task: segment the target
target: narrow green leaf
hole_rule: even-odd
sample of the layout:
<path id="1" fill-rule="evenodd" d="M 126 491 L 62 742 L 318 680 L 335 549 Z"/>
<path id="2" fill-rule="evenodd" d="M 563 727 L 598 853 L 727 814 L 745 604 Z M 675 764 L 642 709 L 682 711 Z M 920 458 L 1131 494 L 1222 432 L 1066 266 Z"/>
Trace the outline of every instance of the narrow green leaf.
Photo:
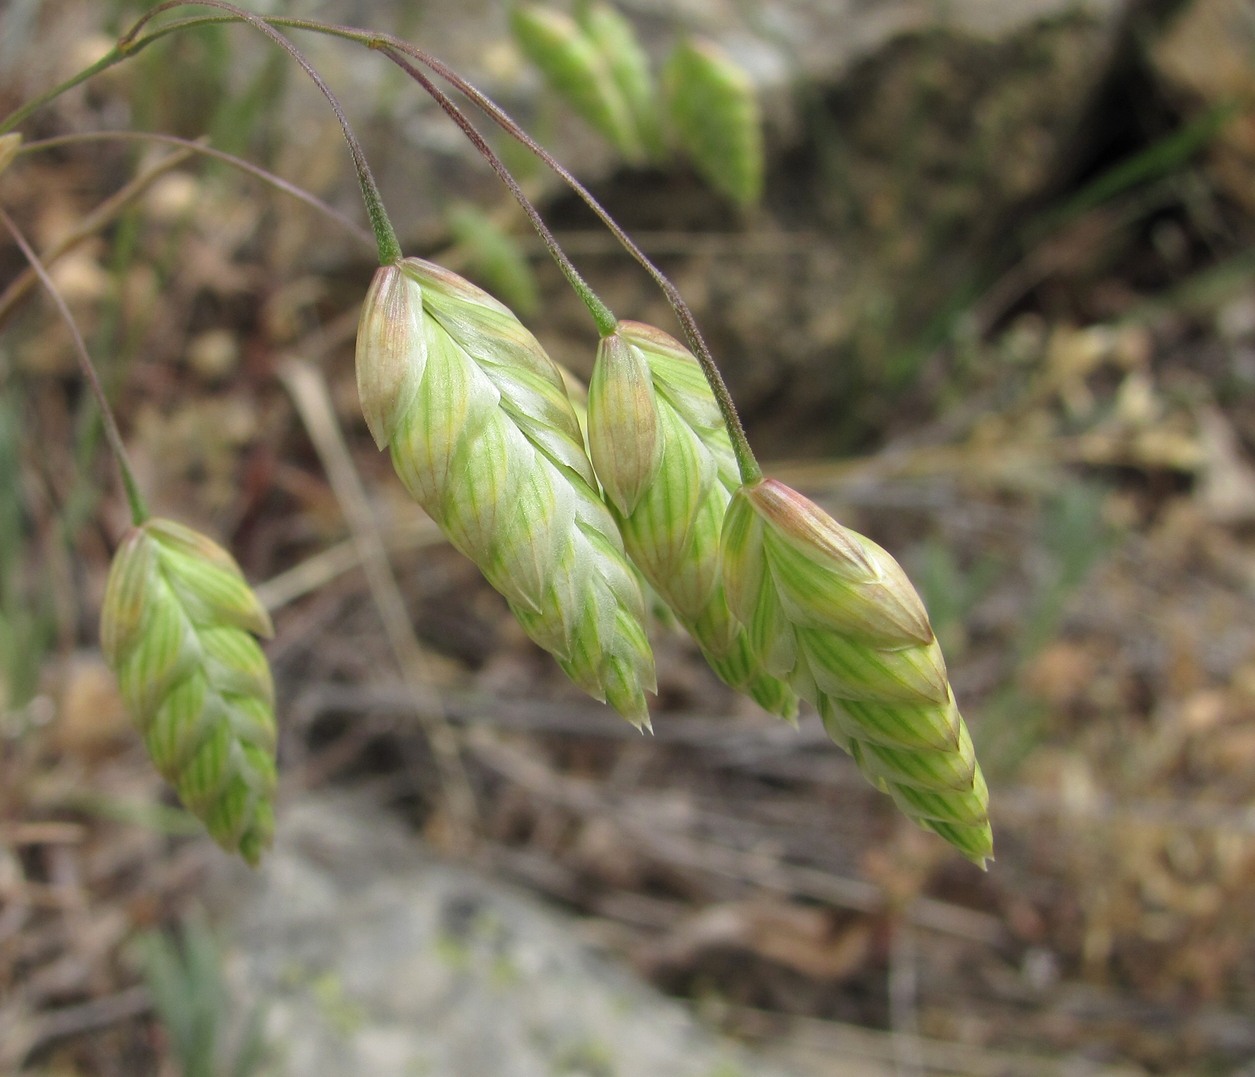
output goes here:
<path id="1" fill-rule="evenodd" d="M 536 313 L 540 304 L 540 294 L 536 276 L 517 237 L 499 226 L 494 219 L 477 207 L 463 202 L 450 210 L 447 219 L 452 236 L 466 258 L 468 275 L 479 280 L 508 306 L 524 317 Z"/>

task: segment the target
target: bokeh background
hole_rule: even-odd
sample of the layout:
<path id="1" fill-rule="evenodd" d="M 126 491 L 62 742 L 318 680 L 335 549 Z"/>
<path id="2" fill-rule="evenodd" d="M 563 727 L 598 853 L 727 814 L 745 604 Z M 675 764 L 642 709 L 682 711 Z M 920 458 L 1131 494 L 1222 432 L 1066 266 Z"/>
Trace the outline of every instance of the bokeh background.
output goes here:
<path id="1" fill-rule="evenodd" d="M 353 228 L 222 162 L 152 140 L 74 140 L 18 157 L 0 176 L 0 203 L 45 255 L 102 371 L 152 506 L 229 544 L 275 616 L 282 782 L 276 850 L 257 873 L 227 862 L 153 775 L 99 656 L 96 624 L 106 571 L 127 514 L 64 328 L 0 236 L 0 1072 L 97 1075 L 269 1073 L 599 1074 L 1255 1074 L 1255 12 L 1246 0 L 831 0 L 621 0 L 656 60 L 686 33 L 713 38 L 747 70 L 761 97 L 767 158 L 762 204 L 737 208 L 677 156 L 630 166 L 551 94 L 511 40 L 503 5 L 472 0 L 399 6 L 312 1 L 254 6 L 400 32 L 486 88 L 576 172 L 679 285 L 712 342 L 766 468 L 894 552 L 924 594 L 991 788 L 998 861 L 982 875 L 872 792 L 808 714 L 793 730 L 726 692 L 683 638 L 659 626 L 655 736 L 646 738 L 572 688 L 512 622 L 502 602 L 407 501 L 360 419 L 351 347 L 374 250 Z M 365 49 L 301 36 L 364 141 L 406 249 L 457 269 L 509 299 L 557 360 L 587 376 L 594 329 L 488 169 L 417 88 Z M 220 25 L 163 42 L 57 99 L 21 125 L 25 141 L 104 131 L 169 133 L 245 157 L 364 223 L 348 156 L 324 101 L 291 63 L 245 28 Z M 6 112 L 91 63 L 143 8 L 135 3 L 10 0 L 0 9 L 0 111 Z M 571 195 L 514 147 L 495 141 L 578 264 L 618 314 L 676 330 L 663 298 Z M 428 743 L 433 728 L 457 736 L 478 807 L 468 847 Z"/>

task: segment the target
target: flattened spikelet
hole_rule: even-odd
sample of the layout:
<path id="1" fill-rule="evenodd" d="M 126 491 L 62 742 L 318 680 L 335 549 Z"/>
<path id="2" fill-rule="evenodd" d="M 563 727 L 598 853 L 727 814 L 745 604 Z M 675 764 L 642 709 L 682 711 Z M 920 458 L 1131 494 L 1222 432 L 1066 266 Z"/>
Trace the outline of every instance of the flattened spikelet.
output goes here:
<path id="1" fill-rule="evenodd" d="M 727 604 L 720 567 L 720 535 L 724 514 L 739 478 L 732 448 L 716 403 L 695 358 L 682 344 L 659 330 L 637 322 L 621 322 L 618 331 L 601 342 L 589 394 L 589 439 L 595 467 L 611 502 L 629 554 L 654 589 L 698 643 L 713 669 L 725 682 L 755 699 L 763 708 L 789 719 L 796 713 L 796 699 L 790 687 L 767 670 L 752 649 L 745 631 Z"/>
<path id="2" fill-rule="evenodd" d="M 121 692 L 156 768 L 176 788 L 186 808 L 200 818 L 216 841 L 255 865 L 272 838 L 276 738 L 273 685 L 268 665 L 253 635 L 271 636 L 272 624 L 229 554 L 206 537 L 170 520 L 151 519 L 129 532 L 113 559 L 102 611 L 102 649 L 119 682 Z"/>
<path id="3" fill-rule="evenodd" d="M 417 258 L 379 269 L 365 304 L 358 337 L 357 374 L 363 409 L 390 449 L 395 470 L 411 494 L 504 597 L 530 637 L 551 653 L 577 686 L 610 704 L 637 727 L 649 726 L 645 692 L 655 689 L 652 655 L 643 626 L 644 602 L 614 521 L 600 497 L 579 426 L 558 368 L 508 309 L 460 277 Z"/>
<path id="4" fill-rule="evenodd" d="M 767 480 L 740 489 L 732 499 L 723 528 L 723 573 L 730 605 L 747 628 L 752 647 L 765 666 L 818 708 L 829 736 L 852 756 L 866 777 L 922 827 L 934 831 L 981 867 L 993 855 L 987 787 L 949 684 L 944 662 L 920 600 L 893 558 L 873 542 L 839 525 L 818 506 L 777 481 Z"/>

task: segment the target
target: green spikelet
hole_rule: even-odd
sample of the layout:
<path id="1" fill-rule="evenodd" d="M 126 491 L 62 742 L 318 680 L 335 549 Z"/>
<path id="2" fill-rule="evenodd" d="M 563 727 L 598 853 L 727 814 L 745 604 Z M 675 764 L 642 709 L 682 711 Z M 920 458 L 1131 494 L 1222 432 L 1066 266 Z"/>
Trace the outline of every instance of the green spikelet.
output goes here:
<path id="1" fill-rule="evenodd" d="M 378 270 L 364 305 L 357 343 L 357 377 L 364 414 L 379 447 L 390 447 L 396 474 L 457 548 L 473 560 L 507 602 L 531 638 L 550 652 L 578 686 L 611 705 L 639 728 L 649 727 L 644 693 L 655 689 L 652 653 L 643 627 L 643 598 L 613 519 L 600 498 L 582 436 L 559 370 L 510 310 L 453 273 L 412 257 Z"/>
<path id="2" fill-rule="evenodd" d="M 678 139 L 705 180 L 743 207 L 758 203 L 763 189 L 764 155 L 760 115 L 756 96 L 747 74 L 713 43 L 704 41 L 683 41 L 675 49 L 665 69 L 664 81 L 669 118 Z"/>
<path id="3" fill-rule="evenodd" d="M 749 695 L 769 711 L 792 719 L 797 700 L 787 684 L 766 672 L 749 647 L 749 639 L 727 604 L 720 569 L 720 534 L 724 515 L 739 478 L 734 455 L 717 405 L 695 358 L 682 344 L 661 331 L 641 323 L 621 322 L 617 332 L 601 340 L 589 390 L 589 441 L 593 462 L 618 520 L 626 549 L 648 580 L 700 646 L 714 670 L 729 685 Z"/>
<path id="4" fill-rule="evenodd" d="M 594 2 L 581 6 L 577 12 L 580 27 L 597 48 L 624 100 L 635 124 L 642 144 L 652 159 L 662 158 L 664 149 L 660 115 L 660 103 L 649 60 L 630 21 L 609 3 Z"/>
<path id="5" fill-rule="evenodd" d="M 273 686 L 268 664 L 253 635 L 270 637 L 273 626 L 230 555 L 203 535 L 169 520 L 151 519 L 128 532 L 112 563 L 102 611 L 102 649 L 117 677 L 122 694 L 157 769 L 174 786 L 187 809 L 201 819 L 219 844 L 255 865 L 272 838 L 276 735 Z"/>
<path id="6" fill-rule="evenodd" d="M 645 148 L 629 105 L 610 67 L 597 45 L 572 18 L 554 9 L 537 4 L 519 4 L 511 11 L 511 25 L 515 38 L 525 55 L 535 64 L 551 87 L 584 119 L 612 143 L 629 161 L 637 162 L 645 158 Z"/>
<path id="7" fill-rule="evenodd" d="M 852 756 L 864 774 L 918 824 L 941 835 L 980 867 L 993 855 L 987 788 L 950 686 L 942 655 L 917 594 L 894 559 L 872 541 L 841 526 L 815 504 L 774 479 L 741 488 L 732 499 L 723 527 L 723 571 L 729 602 L 748 630 L 751 645 L 767 668 L 817 707 L 829 736 Z"/>

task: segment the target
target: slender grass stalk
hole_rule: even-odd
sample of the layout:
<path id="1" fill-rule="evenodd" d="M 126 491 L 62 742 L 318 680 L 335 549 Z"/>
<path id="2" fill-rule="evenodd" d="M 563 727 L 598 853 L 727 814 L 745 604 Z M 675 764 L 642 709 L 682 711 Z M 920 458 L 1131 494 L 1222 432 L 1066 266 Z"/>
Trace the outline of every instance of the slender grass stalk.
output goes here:
<path id="1" fill-rule="evenodd" d="M 538 143 L 489 97 L 443 62 L 413 46 L 388 40 L 387 45 L 411 56 L 461 92 L 508 134 L 534 154 L 580 197 L 621 245 L 659 286 L 680 323 L 686 340 L 698 361 L 715 398 L 729 435 L 742 479 L 747 484 L 761 480 L 762 471 L 755 458 L 731 396 L 691 310 L 675 285 L 648 257 L 578 179 Z"/>
<path id="2" fill-rule="evenodd" d="M 373 236 L 342 212 L 303 188 L 266 169 L 238 156 L 215 148 L 199 140 L 193 140 L 163 133 L 120 130 L 103 130 L 51 137 L 24 143 L 17 153 L 19 155 L 92 141 L 132 141 L 151 142 L 181 147 L 192 152 L 224 163 L 258 179 L 271 187 L 304 203 L 338 224 L 364 243 L 374 243 Z"/>
<path id="3" fill-rule="evenodd" d="M 39 109 L 63 94 L 126 58 L 126 53 L 116 45 L 103 56 L 73 76 L 13 111 L 0 122 L 0 135 L 10 132 Z"/>
<path id="4" fill-rule="evenodd" d="M 297 47 L 275 28 L 300 29 L 345 39 L 376 50 L 407 55 L 457 89 L 508 134 L 534 154 L 579 196 L 660 288 L 672 308 L 714 394 L 730 438 L 743 482 L 757 482 L 763 477 L 730 394 L 690 308 L 670 279 L 653 263 L 579 180 L 482 91 L 434 56 L 393 35 L 306 19 L 259 17 L 222 0 L 168 0 L 143 15 L 105 58 L 11 115 L 0 126 L 0 135 L 61 93 L 174 31 L 234 20 L 248 22 L 289 52 L 324 94 L 340 122 L 353 159 L 379 249 L 380 264 L 390 264 L 401 258 L 401 251 L 364 154 L 336 97 Z M 228 16 L 188 19 L 141 36 L 143 28 L 160 13 L 192 2 L 229 12 Z M 568 275 L 568 279 L 591 311 L 603 336 L 614 332 L 614 322 L 589 301 L 592 292 Z M 553 254 L 555 246 L 541 233 L 543 241 Z M 558 260 L 565 274 L 569 261 Z M 482 138 L 475 147 L 482 152 Z"/>
<path id="5" fill-rule="evenodd" d="M 46 266 L 112 222 L 137 198 L 159 178 L 191 158 L 191 152 L 183 150 L 174 153 L 146 169 L 84 216 L 73 229 L 50 246 L 41 256 Z M 4 323 L 9 314 L 34 285 L 38 279 L 32 269 L 20 274 L 8 284 L 0 294 L 0 326 Z"/>
<path id="6" fill-rule="evenodd" d="M 759 481 L 762 475 L 727 387 L 699 328 L 695 316 L 673 282 L 657 267 L 579 180 L 490 98 L 444 62 L 416 46 L 392 35 L 311 20 L 276 18 L 265 20 L 273 25 L 325 34 L 361 44 L 375 51 L 394 52 L 408 56 L 453 86 L 503 130 L 541 160 L 586 204 L 615 238 L 660 288 L 680 323 L 686 340 L 696 357 L 715 397 L 732 443 L 742 480 L 747 483 Z M 601 330 L 603 336 L 615 331 L 612 326 Z M 426 90 L 429 84 L 423 79 L 420 83 Z"/>
<path id="7" fill-rule="evenodd" d="M 376 240 L 381 265 L 392 264 L 402 256 L 401 248 L 394 229 L 384 207 L 381 195 L 362 148 L 337 97 L 310 62 L 294 43 L 267 20 L 223 0 L 190 0 L 196 4 L 225 11 L 256 29 L 285 50 L 311 79 L 323 94 L 339 122 L 353 160 L 363 198 Z M 188 5 L 189 0 L 167 0 L 143 15 L 119 41 L 117 48 L 125 53 L 146 44 L 146 40 L 139 37 L 141 31 L 153 18 L 170 9 Z"/>
<path id="8" fill-rule="evenodd" d="M 403 70 L 426 91 L 468 139 L 508 189 L 521 207 L 549 253 L 591 314 L 602 336 L 610 336 L 618 325 L 615 316 L 587 283 L 558 243 L 556 238 L 516 179 L 457 105 L 426 76 L 393 48 L 384 48 L 378 51 Z"/>
<path id="9" fill-rule="evenodd" d="M 8 231 L 31 267 L 49 293 L 71 335 L 81 371 L 101 411 L 106 438 L 117 465 L 130 507 L 133 523 L 138 527 L 148 519 L 149 513 L 137 483 L 113 412 L 85 343 L 69 308 L 38 256 L 14 221 L 4 210 L 0 208 L 0 221 Z"/>

